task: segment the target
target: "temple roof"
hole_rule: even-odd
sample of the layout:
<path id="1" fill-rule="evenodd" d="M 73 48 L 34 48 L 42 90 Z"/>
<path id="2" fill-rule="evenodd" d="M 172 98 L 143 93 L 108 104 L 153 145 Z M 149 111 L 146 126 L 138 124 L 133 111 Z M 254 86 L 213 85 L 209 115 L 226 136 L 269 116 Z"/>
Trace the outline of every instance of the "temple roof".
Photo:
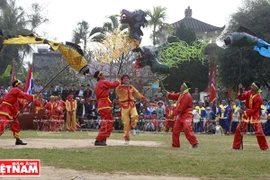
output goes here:
<path id="1" fill-rule="evenodd" d="M 172 23 L 172 24 L 174 28 L 179 27 L 182 22 L 187 28 L 191 28 L 192 29 L 196 32 L 203 32 L 212 31 L 221 30 L 221 31 L 225 28 L 225 24 L 223 27 L 219 27 L 211 25 L 207 23 L 201 21 L 194 18 L 192 18 L 192 8 L 191 10 L 189 5 L 188 7 L 189 8 L 185 10 L 185 18 L 174 23 Z"/>

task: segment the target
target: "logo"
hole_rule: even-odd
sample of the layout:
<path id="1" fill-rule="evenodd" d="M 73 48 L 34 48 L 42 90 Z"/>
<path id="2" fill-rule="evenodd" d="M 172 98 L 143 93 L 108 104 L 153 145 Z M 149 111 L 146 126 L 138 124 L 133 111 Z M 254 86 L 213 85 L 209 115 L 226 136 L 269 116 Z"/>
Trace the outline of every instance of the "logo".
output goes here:
<path id="1" fill-rule="evenodd" d="M 25 176 L 29 177 L 30 176 L 35 177 L 40 176 L 40 160 L 36 160 L 18 159 L 14 159 L 12 160 L 0 160 L 0 177 L 4 177 L 21 176 Z"/>

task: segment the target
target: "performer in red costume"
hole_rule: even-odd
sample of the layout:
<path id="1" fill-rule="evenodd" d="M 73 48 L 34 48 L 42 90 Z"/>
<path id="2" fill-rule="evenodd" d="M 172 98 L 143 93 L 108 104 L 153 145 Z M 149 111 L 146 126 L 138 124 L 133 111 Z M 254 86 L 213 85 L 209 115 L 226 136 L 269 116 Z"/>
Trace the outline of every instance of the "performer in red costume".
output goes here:
<path id="1" fill-rule="evenodd" d="M 18 106 L 18 99 L 21 98 L 25 99 L 29 101 L 33 101 L 35 96 L 27 94 L 23 92 L 24 87 L 20 80 L 15 80 L 12 84 L 13 88 L 6 94 L 3 100 L 2 104 L 0 104 L 0 136 L 3 134 L 5 129 L 8 124 L 11 124 L 10 129 L 13 133 L 14 138 L 16 138 L 15 146 L 16 145 L 25 145 L 28 143 L 24 143 L 20 138 L 20 126 L 19 122 L 16 118 L 18 111 L 19 111 Z"/>
<path id="2" fill-rule="evenodd" d="M 41 109 L 45 109 L 44 108 L 46 104 L 46 102 L 44 98 L 43 100 L 43 95 L 41 94 L 40 93 L 36 99 L 35 98 L 34 105 L 34 113 L 37 114 L 38 114 Z"/>
<path id="3" fill-rule="evenodd" d="M 247 127 L 248 123 L 249 123 L 253 126 L 256 135 L 257 141 L 261 149 L 262 150 L 266 150 L 268 149 L 268 145 L 263 131 L 262 128 L 260 120 L 260 110 L 262 103 L 262 99 L 259 92 L 261 92 L 260 88 L 260 84 L 257 82 L 253 82 L 251 86 L 251 90 L 248 91 L 243 93 L 241 97 L 240 90 L 243 86 L 240 83 L 238 87 L 239 88 L 238 97 L 239 99 L 244 100 L 245 100 L 245 105 L 246 109 L 245 110 L 241 110 L 242 112 L 242 119 L 240 123 L 238 125 L 234 136 L 233 149 L 240 149 L 242 138 L 243 135 Z"/>
<path id="4" fill-rule="evenodd" d="M 57 108 L 58 118 L 61 132 L 64 128 L 64 116 L 66 108 L 66 104 L 65 101 L 63 101 L 60 95 L 57 97 L 58 101 L 57 99 L 58 103 L 58 110 Z"/>
<path id="5" fill-rule="evenodd" d="M 177 103 L 173 113 L 174 114 L 172 115 L 177 117 L 175 123 L 172 135 L 172 147 L 177 148 L 181 147 L 180 146 L 180 133 L 183 128 L 184 128 L 184 132 L 187 139 L 192 146 L 194 148 L 198 148 L 198 142 L 196 138 L 192 129 L 192 120 L 193 116 L 192 112 L 193 108 L 192 103 L 192 98 L 190 93 L 189 92 L 190 87 L 191 89 L 191 84 L 187 82 L 184 82 L 181 86 L 180 91 L 182 92 L 178 93 L 168 93 L 168 98 L 172 100 L 177 100 Z"/>
<path id="6" fill-rule="evenodd" d="M 47 120 L 44 120 L 43 124 L 42 125 L 42 130 L 46 130 L 49 131 L 51 130 L 51 126 L 53 121 L 53 116 L 55 113 L 54 105 L 55 99 L 55 97 L 54 96 L 50 96 L 50 100 L 49 101 L 45 106 L 44 108 L 45 108 L 47 116 Z"/>
<path id="7" fill-rule="evenodd" d="M 116 88 L 120 83 L 119 79 L 119 75 L 117 75 L 117 80 L 111 82 L 107 80 L 106 80 L 101 71 L 96 71 L 94 75 L 94 77 L 97 81 L 97 83 L 95 89 L 96 98 L 98 102 L 98 111 L 101 116 L 102 123 L 97 138 L 96 136 L 95 146 L 107 146 L 106 142 L 107 138 L 109 138 L 113 129 L 114 123 L 113 117 L 111 112 L 112 104 L 112 103 L 109 98 L 109 90 L 112 89 Z"/>
<path id="8" fill-rule="evenodd" d="M 166 112 L 166 118 L 165 125 L 164 129 L 165 127 L 165 132 L 169 132 L 169 131 L 173 132 L 173 129 L 175 122 L 176 117 L 174 115 L 173 117 L 173 112 L 175 108 L 174 104 L 171 104 L 171 108 L 169 108 L 169 105 L 166 105 L 166 110 L 165 108 Z"/>

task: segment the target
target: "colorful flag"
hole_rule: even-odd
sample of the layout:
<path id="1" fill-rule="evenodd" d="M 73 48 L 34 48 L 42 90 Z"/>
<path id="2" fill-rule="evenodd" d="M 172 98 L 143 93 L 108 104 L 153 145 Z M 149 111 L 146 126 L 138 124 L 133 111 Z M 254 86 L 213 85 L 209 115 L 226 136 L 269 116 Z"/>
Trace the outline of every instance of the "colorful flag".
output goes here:
<path id="1" fill-rule="evenodd" d="M 16 63 L 17 62 L 13 61 L 11 73 L 11 83 L 16 80 Z"/>
<path id="2" fill-rule="evenodd" d="M 26 92 L 28 94 L 32 94 L 32 89 L 34 86 L 33 74 L 32 70 L 32 66 L 30 66 L 28 73 L 28 74 L 27 78 L 24 92 Z"/>
<path id="3" fill-rule="evenodd" d="M 158 89 L 159 87 L 159 81 L 157 81 L 153 83 L 152 88 L 154 89 Z"/>
<path id="4" fill-rule="evenodd" d="M 210 91 L 210 95 L 209 102 L 213 102 L 216 98 L 216 85 L 215 81 L 214 76 L 212 76 L 211 85 Z"/>

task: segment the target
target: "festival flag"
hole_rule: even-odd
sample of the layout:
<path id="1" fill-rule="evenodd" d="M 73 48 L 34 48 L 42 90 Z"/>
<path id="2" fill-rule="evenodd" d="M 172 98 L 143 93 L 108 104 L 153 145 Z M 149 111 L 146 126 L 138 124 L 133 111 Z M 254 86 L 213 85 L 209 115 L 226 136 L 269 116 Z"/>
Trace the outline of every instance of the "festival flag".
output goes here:
<path id="1" fill-rule="evenodd" d="M 28 75 L 27 78 L 24 92 L 26 92 L 28 94 L 32 94 L 32 89 L 34 86 L 33 74 L 32 70 L 32 66 L 31 65 L 28 71 Z"/>
<path id="2" fill-rule="evenodd" d="M 216 85 L 214 77 L 214 76 L 213 74 L 211 82 L 210 95 L 209 102 L 213 102 L 216 98 Z"/>
<path id="3" fill-rule="evenodd" d="M 159 89 L 159 81 L 157 81 L 153 83 L 152 88 L 155 89 Z"/>
<path id="4" fill-rule="evenodd" d="M 16 63 L 17 62 L 13 61 L 11 73 L 11 83 L 16 80 Z"/>

